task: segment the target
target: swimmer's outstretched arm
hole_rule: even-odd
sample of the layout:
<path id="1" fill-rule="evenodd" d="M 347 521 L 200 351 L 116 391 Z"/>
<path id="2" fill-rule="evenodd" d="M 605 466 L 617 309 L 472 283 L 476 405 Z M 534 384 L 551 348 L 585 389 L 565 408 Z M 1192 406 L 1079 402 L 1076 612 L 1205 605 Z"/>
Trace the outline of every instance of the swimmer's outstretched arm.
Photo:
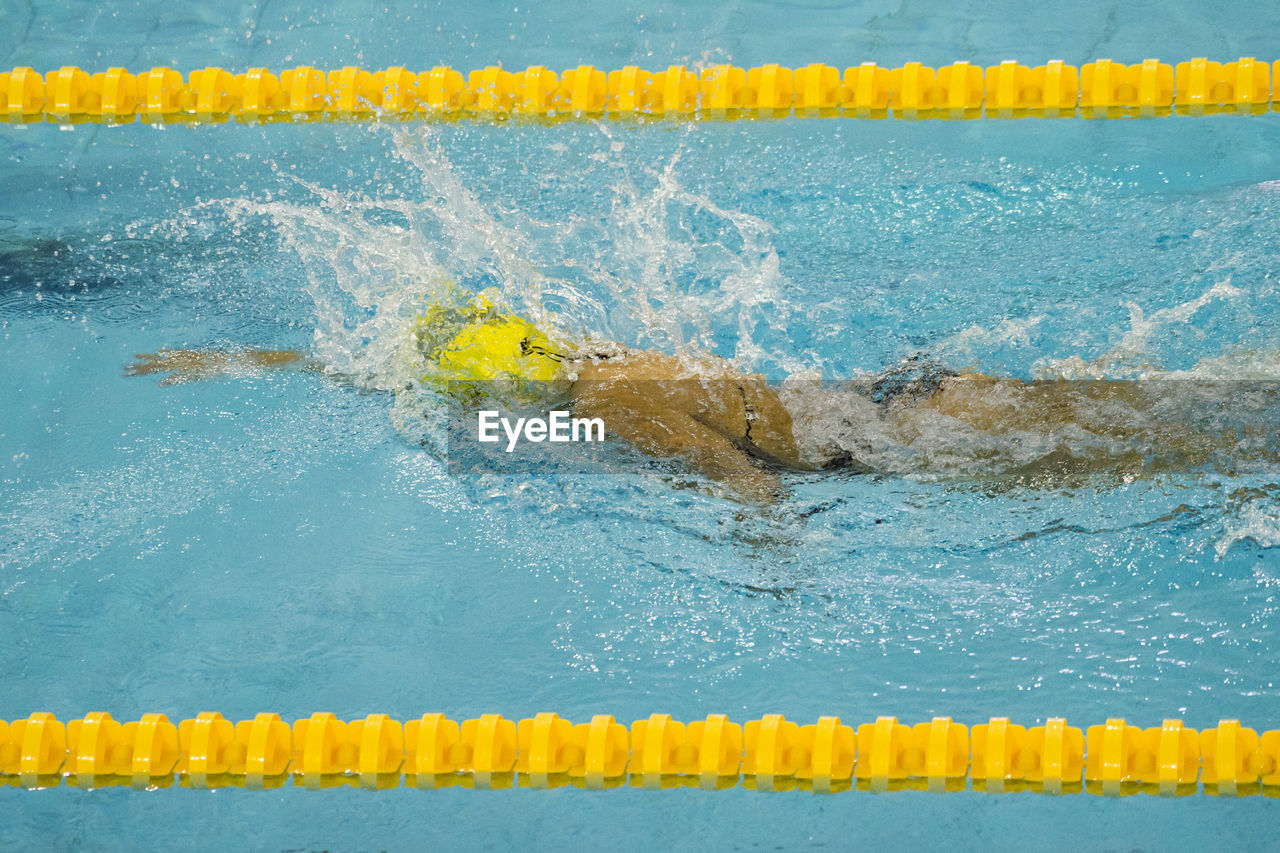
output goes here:
<path id="1" fill-rule="evenodd" d="M 317 360 L 295 350 L 213 349 L 162 349 L 154 353 L 139 353 L 134 356 L 139 360 L 125 367 L 125 376 L 165 373 L 169 374 L 159 381 L 161 385 L 170 385 L 231 374 L 244 371 L 272 369 L 291 369 L 322 372 L 325 366 Z"/>

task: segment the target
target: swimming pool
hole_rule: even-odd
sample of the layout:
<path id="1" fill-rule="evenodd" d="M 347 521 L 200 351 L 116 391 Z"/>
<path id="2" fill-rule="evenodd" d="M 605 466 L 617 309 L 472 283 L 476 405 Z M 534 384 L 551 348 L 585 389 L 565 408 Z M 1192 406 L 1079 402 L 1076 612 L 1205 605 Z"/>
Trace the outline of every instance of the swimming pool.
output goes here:
<path id="1" fill-rule="evenodd" d="M 769 515 L 648 477 L 459 478 L 397 430 L 391 396 L 370 390 L 423 282 L 443 275 L 557 310 L 564 323 L 639 346 L 702 345 L 776 377 L 808 370 L 844 379 L 926 347 L 951 363 L 1019 377 L 1188 371 L 1213 379 L 1277 378 L 1275 121 L 1223 116 L 1134 122 L 793 122 L 660 125 L 374 127 L 331 124 L 5 129 L 0 304 L 5 349 L 0 570 L 5 684 L 0 720 L 49 709 L 65 721 L 100 708 L 123 720 L 159 710 L 178 720 L 214 708 L 236 721 L 270 709 L 291 720 L 324 709 L 350 720 L 381 710 L 402 721 L 432 709 L 459 720 L 496 710 L 515 720 L 549 709 L 578 722 L 606 712 L 627 723 L 661 710 L 686 721 L 723 711 L 739 722 L 779 711 L 792 720 L 954 717 L 972 724 L 1003 713 L 1027 725 L 1060 714 L 1076 725 L 1119 715 L 1148 726 L 1173 715 L 1200 729 L 1229 716 L 1261 729 L 1276 721 L 1274 614 L 1280 498 L 1274 467 L 1062 488 L 987 490 L 922 477 L 791 478 L 789 497 Z M 3 18 L 20 34 L 3 65 L 319 66 L 596 64 L 928 62 L 1256 55 L 1272 59 L 1273 11 L 1210 33 L 1194 4 L 1089 6 L 1064 21 L 1011 4 L 944 12 L 870 3 L 853 9 L 750 4 L 608 11 L 397 6 L 371 18 L 354 6 L 319 13 L 270 3 L 222 13 L 110 5 L 80 21 L 59 8 L 5 4 Z M 686 848 L 841 844 L 1155 848 L 1267 847 L 1266 800 L 950 795 L 761 796 L 749 791 L 464 791 L 82 792 L 65 787 L 38 793 L 3 788 L 10 847 L 124 847 L 131 836 L 188 848 L 412 849 L 423 846 Z M 134 353 L 179 346 L 303 347 L 357 378 L 362 389 L 295 372 L 168 387 L 122 374 Z"/>

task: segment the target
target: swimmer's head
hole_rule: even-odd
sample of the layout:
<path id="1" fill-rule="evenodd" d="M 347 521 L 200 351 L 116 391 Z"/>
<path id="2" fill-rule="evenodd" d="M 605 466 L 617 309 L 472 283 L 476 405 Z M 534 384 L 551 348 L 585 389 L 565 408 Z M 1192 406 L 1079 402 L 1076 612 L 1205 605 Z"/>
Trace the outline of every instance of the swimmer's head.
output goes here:
<path id="1" fill-rule="evenodd" d="M 482 294 L 465 299 L 442 299 L 414 319 L 413 342 L 423 361 L 420 379 L 422 384 L 463 402 L 494 395 L 495 388 L 502 388 L 504 396 L 528 397 L 535 395 L 542 386 L 550 386 L 562 377 L 563 345 L 555 343 L 547 334 L 527 319 L 495 307 L 490 299 Z"/>

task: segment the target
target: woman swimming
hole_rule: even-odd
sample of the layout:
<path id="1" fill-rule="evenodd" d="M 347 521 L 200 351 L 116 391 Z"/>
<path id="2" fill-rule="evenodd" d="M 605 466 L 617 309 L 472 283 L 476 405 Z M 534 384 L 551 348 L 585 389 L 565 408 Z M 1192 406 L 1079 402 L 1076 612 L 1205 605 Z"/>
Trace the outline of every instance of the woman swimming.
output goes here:
<path id="1" fill-rule="evenodd" d="M 417 318 L 399 356 L 408 387 L 426 387 L 473 407 L 486 398 L 510 397 L 512 388 L 572 406 L 574 417 L 602 419 L 608 431 L 649 456 L 678 459 L 747 500 L 769 504 L 783 492 L 778 471 L 846 470 L 861 473 L 997 474 L 1017 482 L 1049 483 L 1105 471 L 1129 478 L 1164 469 L 1185 469 L 1227 455 L 1238 461 L 1249 456 L 1260 436 L 1229 428 L 1170 400 L 1199 400 L 1209 415 L 1223 408 L 1222 394 L 1191 393 L 1169 394 L 1170 383 L 1152 384 L 1124 380 L 1026 381 L 947 369 L 918 354 L 868 381 L 854 382 L 822 397 L 819 405 L 842 404 L 840 419 L 815 438 L 812 428 L 801 432 L 777 387 L 758 374 L 744 374 L 719 357 L 681 358 L 660 352 L 630 350 L 615 344 L 570 344 L 553 338 L 525 319 L 478 298 L 439 303 Z M 169 373 L 164 383 L 187 381 L 245 369 L 296 368 L 324 371 L 324 366 L 293 350 L 163 350 L 139 356 L 126 375 Z M 950 453 L 975 463 L 957 466 L 922 435 L 983 438 L 956 442 Z M 902 447 L 927 446 L 931 449 L 909 462 L 876 451 L 876 441 Z M 1030 448 L 1019 456 L 1014 445 Z M 870 427 L 878 438 L 865 438 Z"/>
<path id="2" fill-rule="evenodd" d="M 442 301 L 417 318 L 398 359 L 407 365 L 403 372 L 416 378 L 408 383 L 436 390 L 455 401 L 473 405 L 486 398 L 539 397 L 571 404 L 576 417 L 603 419 L 608 431 L 651 456 L 681 459 L 698 472 L 723 483 L 739 495 L 754 500 L 770 500 L 782 490 L 775 469 L 813 470 L 796 449 L 791 420 L 775 392 L 761 375 L 743 375 L 718 357 L 689 361 L 658 352 L 628 350 L 615 344 L 573 345 L 555 341 L 524 318 L 497 309 L 482 296 L 468 302 Z M 126 368 L 127 376 L 168 373 L 164 385 L 233 373 L 245 369 L 289 368 L 324 371 L 325 365 L 292 350 L 163 350 L 135 356 L 140 360 Z M 513 392 L 513 384 L 526 391 L 533 386 L 534 394 Z"/>

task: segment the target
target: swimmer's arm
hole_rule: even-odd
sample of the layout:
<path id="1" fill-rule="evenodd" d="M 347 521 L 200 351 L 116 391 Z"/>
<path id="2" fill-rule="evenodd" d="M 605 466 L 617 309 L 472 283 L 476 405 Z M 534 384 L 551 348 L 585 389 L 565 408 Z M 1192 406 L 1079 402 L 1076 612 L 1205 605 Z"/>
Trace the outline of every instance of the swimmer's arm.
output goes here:
<path id="1" fill-rule="evenodd" d="M 162 349 L 154 353 L 141 353 L 134 356 L 139 360 L 125 367 L 125 376 L 168 373 L 159 384 L 169 385 L 221 376 L 245 371 L 289 369 L 322 372 L 325 368 L 319 361 L 295 350 L 211 349 Z"/>
<path id="2" fill-rule="evenodd" d="M 657 457 L 680 458 L 700 473 L 727 486 L 741 497 L 753 503 L 774 504 L 784 492 L 778 477 L 757 467 L 748 456 L 724 436 L 699 422 L 688 414 L 674 409 L 635 405 L 623 395 L 593 393 L 577 399 L 575 406 L 575 417 L 600 417 L 608 431 L 623 439 L 643 452 Z"/>
<path id="3" fill-rule="evenodd" d="M 747 412 L 747 427 L 745 437 L 765 457 L 780 465 L 797 470 L 814 470 L 812 466 L 803 459 L 795 442 L 792 418 L 774 391 L 759 374 L 746 377 L 742 385 L 744 402 Z"/>

